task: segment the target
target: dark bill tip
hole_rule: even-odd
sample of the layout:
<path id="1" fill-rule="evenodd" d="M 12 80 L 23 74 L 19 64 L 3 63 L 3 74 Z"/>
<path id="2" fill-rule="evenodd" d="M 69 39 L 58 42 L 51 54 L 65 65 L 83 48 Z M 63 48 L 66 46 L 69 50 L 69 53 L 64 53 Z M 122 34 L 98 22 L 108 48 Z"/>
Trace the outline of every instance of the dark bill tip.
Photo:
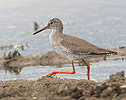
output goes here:
<path id="1" fill-rule="evenodd" d="M 42 31 L 43 30 L 38 30 L 40 31 L 36 31 L 35 33 L 32 34 L 34 35 Z"/>
<path id="2" fill-rule="evenodd" d="M 48 29 L 48 26 L 45 27 L 39 30 L 32 34 L 34 35 L 44 30 Z"/>

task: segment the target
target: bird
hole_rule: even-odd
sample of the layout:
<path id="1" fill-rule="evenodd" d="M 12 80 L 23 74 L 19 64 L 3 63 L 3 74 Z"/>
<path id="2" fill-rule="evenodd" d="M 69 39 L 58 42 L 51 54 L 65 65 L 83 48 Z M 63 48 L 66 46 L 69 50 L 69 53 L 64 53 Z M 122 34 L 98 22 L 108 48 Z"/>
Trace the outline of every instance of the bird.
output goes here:
<path id="1" fill-rule="evenodd" d="M 52 30 L 50 36 L 49 34 L 49 39 L 52 47 L 56 52 L 58 54 L 64 57 L 69 59 L 72 63 L 72 70 L 73 68 L 72 72 L 55 71 L 52 72 L 44 76 L 50 76 L 54 75 L 55 76 L 57 74 L 75 74 L 75 70 L 74 63 L 76 61 L 82 61 L 87 67 L 87 77 L 89 81 L 90 79 L 90 67 L 89 65 L 85 60 L 86 57 L 105 55 L 113 54 L 117 54 L 118 53 L 107 49 L 104 49 L 88 42 L 80 38 L 66 34 L 63 33 L 63 25 L 62 21 L 58 18 L 52 18 L 45 27 L 33 33 L 34 36 L 36 34 L 47 29 L 51 29 Z"/>

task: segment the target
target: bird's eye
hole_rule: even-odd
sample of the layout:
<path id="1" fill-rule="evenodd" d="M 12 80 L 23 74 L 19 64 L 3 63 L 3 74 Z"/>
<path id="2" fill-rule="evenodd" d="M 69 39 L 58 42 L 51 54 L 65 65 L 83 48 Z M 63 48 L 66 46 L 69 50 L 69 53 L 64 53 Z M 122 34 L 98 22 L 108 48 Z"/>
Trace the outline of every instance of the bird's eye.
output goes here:
<path id="1" fill-rule="evenodd" d="M 54 24 L 56 22 L 50 22 L 50 24 Z"/>

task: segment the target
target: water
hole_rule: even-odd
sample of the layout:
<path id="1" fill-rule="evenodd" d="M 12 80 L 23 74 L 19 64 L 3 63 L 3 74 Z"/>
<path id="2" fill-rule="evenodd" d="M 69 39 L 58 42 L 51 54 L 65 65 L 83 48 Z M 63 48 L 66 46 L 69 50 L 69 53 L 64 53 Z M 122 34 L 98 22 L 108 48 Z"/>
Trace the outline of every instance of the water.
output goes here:
<path id="1" fill-rule="evenodd" d="M 35 20 L 40 25 L 40 27 L 44 27 L 51 18 L 57 17 L 61 19 L 62 19 L 64 26 L 64 33 L 82 38 L 96 45 L 101 47 L 110 49 L 125 45 L 126 43 L 126 27 L 125 29 L 126 23 L 126 14 L 123 12 L 126 12 L 126 2 L 125 0 L 121 0 L 121 3 L 117 0 L 78 0 L 68 0 L 62 0 L 64 1 L 58 0 L 36 0 L 17 0 L 1 0 L 0 3 L 0 45 L 4 45 L 17 44 L 25 45 L 27 41 L 29 45 L 29 48 L 25 48 L 25 50 L 20 52 L 23 56 L 30 55 L 34 55 L 42 53 L 49 51 L 53 50 L 52 49 L 49 42 L 49 36 L 50 30 L 47 30 L 34 36 L 32 34 L 28 34 L 28 33 L 33 31 L 33 24 Z M 30 66 L 32 67 L 27 67 L 22 69 L 20 75 L 15 75 L 7 73 L 7 75 L 4 70 L 0 70 L 0 80 L 12 79 L 16 78 L 27 79 L 37 78 L 44 74 L 54 70 L 60 70 L 71 69 L 71 67 L 66 67 L 58 68 L 49 66 L 43 67 L 45 66 L 38 66 L 34 67 Z M 91 70 L 95 69 L 94 70 L 96 71 L 92 71 L 92 79 L 95 80 L 99 81 L 105 79 L 107 79 L 110 74 L 115 73 L 120 70 L 126 70 L 126 68 L 125 67 L 121 67 L 123 62 L 123 66 L 126 66 L 126 65 L 125 61 L 113 61 L 109 62 L 105 62 L 93 63 L 92 66 L 96 66 L 94 65 L 100 66 L 104 65 L 103 67 L 108 68 L 108 66 L 113 66 L 111 67 L 111 71 L 109 74 L 107 70 L 103 70 L 104 73 L 100 74 L 102 69 L 102 67 L 99 67 L 97 71 L 96 69 L 98 68 L 92 67 Z M 78 73 L 78 69 L 80 73 L 74 76 L 70 76 L 66 78 L 83 78 L 84 75 L 80 75 L 85 73 L 83 67 L 81 67 L 77 66 L 77 71 Z M 5 52 L 9 52 L 11 50 L 2 50 L 4 51 L 0 51 L 0 55 L 1 55 Z M 95 77 L 93 74 L 95 74 L 98 73 L 98 76 Z M 33 73 L 35 69 L 38 74 Z M 32 77 L 30 76 L 33 75 Z"/>
<path id="2" fill-rule="evenodd" d="M 60 68 L 48 66 L 42 66 L 26 67 L 21 70 L 20 74 L 16 75 L 13 73 L 8 72 L 7 70 L 6 74 L 4 70 L 2 70 L 0 72 L 0 79 L 4 81 L 6 80 L 13 79 L 19 79 L 32 80 L 37 79 L 45 75 L 50 72 L 55 71 L 72 71 L 72 67 L 69 67 L 72 65 L 68 65 Z M 109 79 L 109 75 L 114 74 L 117 72 L 124 71 L 126 72 L 126 64 L 124 60 L 121 60 L 117 61 L 102 61 L 98 63 L 92 63 L 91 65 L 91 69 L 90 74 L 91 72 L 90 78 L 95 81 L 100 82 L 106 79 Z M 71 79 L 87 79 L 87 68 L 84 66 L 76 66 L 75 64 L 76 73 L 74 74 L 68 74 L 70 75 L 64 74 L 57 74 L 56 77 Z"/>

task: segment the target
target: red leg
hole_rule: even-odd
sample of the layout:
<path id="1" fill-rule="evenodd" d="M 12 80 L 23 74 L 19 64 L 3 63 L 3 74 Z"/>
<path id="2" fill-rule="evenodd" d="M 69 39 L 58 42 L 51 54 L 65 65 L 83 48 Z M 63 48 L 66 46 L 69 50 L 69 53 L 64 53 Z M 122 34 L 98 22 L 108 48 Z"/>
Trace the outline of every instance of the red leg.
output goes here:
<path id="1" fill-rule="evenodd" d="M 72 60 L 72 65 L 73 71 L 71 72 L 66 72 L 54 71 L 44 76 L 48 76 L 53 75 L 55 76 L 57 74 L 74 74 L 75 72 L 74 64 Z"/>
<path id="2" fill-rule="evenodd" d="M 88 72 L 87 70 L 88 80 L 90 80 L 90 66 L 84 61 L 86 60 L 82 60 L 87 67 Z"/>

